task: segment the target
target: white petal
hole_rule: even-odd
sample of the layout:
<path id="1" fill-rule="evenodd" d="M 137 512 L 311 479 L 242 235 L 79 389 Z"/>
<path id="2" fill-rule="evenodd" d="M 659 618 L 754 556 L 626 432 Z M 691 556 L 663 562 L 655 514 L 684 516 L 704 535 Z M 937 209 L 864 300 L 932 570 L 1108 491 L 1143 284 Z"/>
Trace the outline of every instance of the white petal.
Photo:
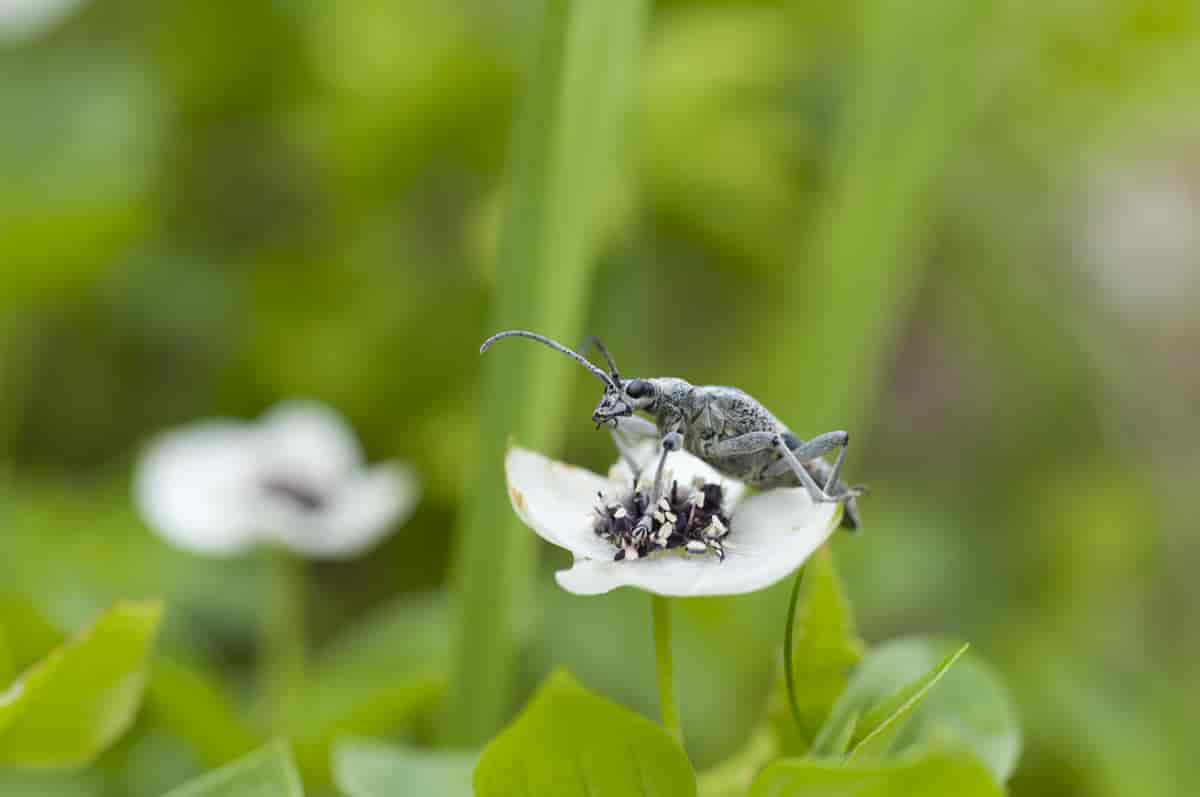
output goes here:
<path id="1" fill-rule="evenodd" d="M 565 590 L 582 595 L 601 594 L 622 586 L 632 586 L 665 596 L 693 596 L 741 594 L 766 588 L 793 573 L 834 531 L 842 514 L 834 504 L 813 504 L 803 488 L 775 489 L 752 497 L 738 507 L 731 520 L 729 536 L 725 540 L 727 557 L 721 562 L 713 555 L 689 556 L 672 551 L 661 552 L 644 559 L 616 562 L 607 559 L 578 557 L 573 567 L 556 574 L 557 581 Z"/>
<path id="2" fill-rule="evenodd" d="M 331 491 L 363 463 L 363 455 L 359 443 L 353 431 L 341 415 L 326 405 L 309 400 L 291 400 L 278 404 L 262 417 L 258 428 L 261 439 L 264 471 L 278 478 L 291 479 L 320 491 Z"/>
<path id="3" fill-rule="evenodd" d="M 66 17 L 80 5 L 83 0 L 0 0 L 0 41 L 15 41 L 31 39 L 49 30 Z"/>
<path id="4" fill-rule="evenodd" d="M 306 513 L 297 511 L 281 512 L 271 524 L 271 537 L 304 555 L 316 558 L 351 558 L 362 553 L 407 519 L 416 505 L 420 492 L 419 480 L 411 467 L 393 462 L 380 464 L 356 474 L 339 489 L 328 507 L 316 512 Z"/>
<path id="5" fill-rule="evenodd" d="M 698 478 L 707 483 L 715 483 L 723 486 L 726 508 L 733 508 L 744 495 L 746 488 L 742 482 L 725 476 L 698 458 L 685 451 L 676 451 L 668 455 L 665 467 L 664 483 L 669 486 L 673 479 L 682 487 L 691 487 L 693 480 Z M 631 453 L 641 469 L 642 484 L 649 486 L 654 479 L 660 454 L 659 444 L 654 441 L 644 441 L 636 446 Z M 624 459 L 620 459 L 609 471 L 610 478 L 627 485 L 632 485 L 632 472 Z"/>
<path id="6" fill-rule="evenodd" d="M 172 544 L 198 553 L 231 554 L 243 550 L 253 542 L 255 523 L 249 486 L 255 482 L 257 473 L 256 434 L 247 424 L 222 421 L 206 421 L 164 433 L 150 443 L 139 460 L 134 487 L 136 502 L 149 525 Z"/>
<path id="7" fill-rule="evenodd" d="M 507 453 L 505 462 L 509 494 L 512 506 L 524 523 L 546 540 L 570 551 L 577 557 L 612 558 L 615 553 L 613 546 L 595 535 L 593 507 L 598 503 L 597 493 L 611 489 L 611 482 L 589 471 L 552 460 L 529 450 L 513 447 Z"/>

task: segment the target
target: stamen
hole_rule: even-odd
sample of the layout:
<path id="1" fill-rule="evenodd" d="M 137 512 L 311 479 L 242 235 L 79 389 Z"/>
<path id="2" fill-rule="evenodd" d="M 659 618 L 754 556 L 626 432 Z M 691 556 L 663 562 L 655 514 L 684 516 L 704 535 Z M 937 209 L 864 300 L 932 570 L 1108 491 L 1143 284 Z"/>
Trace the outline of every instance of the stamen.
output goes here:
<path id="1" fill-rule="evenodd" d="M 672 482 L 670 491 L 650 506 L 648 488 L 640 488 L 621 494 L 603 496 L 603 506 L 596 509 L 594 527 L 597 534 L 615 547 L 614 561 L 644 558 L 658 551 L 680 548 L 692 555 L 711 553 L 719 560 L 724 560 L 725 550 L 719 541 L 729 534 L 728 517 L 722 510 L 723 490 L 721 485 L 697 481 L 695 490 L 681 489 L 677 482 Z"/>

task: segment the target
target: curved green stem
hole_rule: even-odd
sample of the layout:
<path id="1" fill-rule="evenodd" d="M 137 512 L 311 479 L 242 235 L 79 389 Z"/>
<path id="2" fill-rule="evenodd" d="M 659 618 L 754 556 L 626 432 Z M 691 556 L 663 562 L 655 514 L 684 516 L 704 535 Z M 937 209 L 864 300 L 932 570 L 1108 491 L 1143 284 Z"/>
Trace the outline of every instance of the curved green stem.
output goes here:
<path id="1" fill-rule="evenodd" d="M 654 627 L 658 690 L 660 698 L 662 725 L 683 747 L 683 736 L 678 703 L 675 690 L 673 664 L 670 606 L 666 597 L 655 594 L 651 596 Z"/>
<path id="2" fill-rule="evenodd" d="M 266 709 L 267 721 L 274 732 L 285 733 L 304 678 L 307 640 L 305 617 L 306 592 L 305 561 L 291 551 L 281 548 L 272 548 L 266 552 L 266 605 L 262 619 L 259 658 L 261 696 Z"/>
<path id="3" fill-rule="evenodd" d="M 801 718 L 795 689 L 793 660 L 793 638 L 795 622 L 795 615 L 803 579 L 804 566 L 797 570 L 790 596 L 784 638 L 784 655 L 785 681 L 789 705 L 794 720 L 799 728 L 804 728 Z"/>

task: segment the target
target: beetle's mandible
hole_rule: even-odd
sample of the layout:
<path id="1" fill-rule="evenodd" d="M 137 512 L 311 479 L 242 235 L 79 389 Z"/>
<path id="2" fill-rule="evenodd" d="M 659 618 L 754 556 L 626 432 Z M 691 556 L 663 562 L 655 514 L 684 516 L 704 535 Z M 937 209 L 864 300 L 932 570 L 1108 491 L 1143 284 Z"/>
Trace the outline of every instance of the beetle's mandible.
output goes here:
<path id="1" fill-rule="evenodd" d="M 697 386 L 676 377 L 622 379 L 611 355 L 597 338 L 588 338 L 584 347 L 595 345 L 610 368 L 606 373 L 581 354 L 545 336 L 525 330 L 507 330 L 491 336 L 481 345 L 481 354 L 497 341 L 514 336 L 534 340 L 574 359 L 604 383 L 604 392 L 591 417 L 598 427 L 609 426 L 619 453 L 638 472 L 630 452 L 637 439 L 652 437 L 660 442 L 661 450 L 651 496 L 652 507 L 662 494 L 664 465 L 669 454 L 682 448 L 724 474 L 759 489 L 803 486 L 814 502 L 836 502 L 844 504 L 843 527 L 853 530 L 861 525 L 856 499 L 866 491 L 861 487 L 849 487 L 840 478 L 849 438 L 847 431 L 831 431 L 806 441 L 796 436 L 763 405 L 740 389 L 724 386 Z M 832 466 L 823 457 L 836 449 L 838 454 Z M 636 416 L 637 411 L 652 417 L 653 421 Z"/>

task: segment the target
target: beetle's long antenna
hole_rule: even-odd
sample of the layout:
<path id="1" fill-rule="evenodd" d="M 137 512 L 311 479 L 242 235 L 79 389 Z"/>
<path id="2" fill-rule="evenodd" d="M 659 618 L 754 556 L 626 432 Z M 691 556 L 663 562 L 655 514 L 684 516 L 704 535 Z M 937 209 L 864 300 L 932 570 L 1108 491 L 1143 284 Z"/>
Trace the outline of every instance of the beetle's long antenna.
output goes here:
<path id="1" fill-rule="evenodd" d="M 611 377 L 584 357 L 575 351 L 551 339 L 539 334 L 524 330 L 508 330 L 494 335 L 485 340 L 480 349 L 481 355 L 485 352 L 498 340 L 509 337 L 522 337 L 537 341 L 572 358 L 582 365 L 608 386 L 616 391 L 617 387 Z"/>
<path id="2" fill-rule="evenodd" d="M 599 338 L 593 335 L 589 335 L 580 346 L 581 354 L 585 355 L 592 346 L 598 349 L 605 359 L 610 370 L 610 374 L 618 388 L 622 385 L 622 381 L 615 363 L 614 359 Z"/>

